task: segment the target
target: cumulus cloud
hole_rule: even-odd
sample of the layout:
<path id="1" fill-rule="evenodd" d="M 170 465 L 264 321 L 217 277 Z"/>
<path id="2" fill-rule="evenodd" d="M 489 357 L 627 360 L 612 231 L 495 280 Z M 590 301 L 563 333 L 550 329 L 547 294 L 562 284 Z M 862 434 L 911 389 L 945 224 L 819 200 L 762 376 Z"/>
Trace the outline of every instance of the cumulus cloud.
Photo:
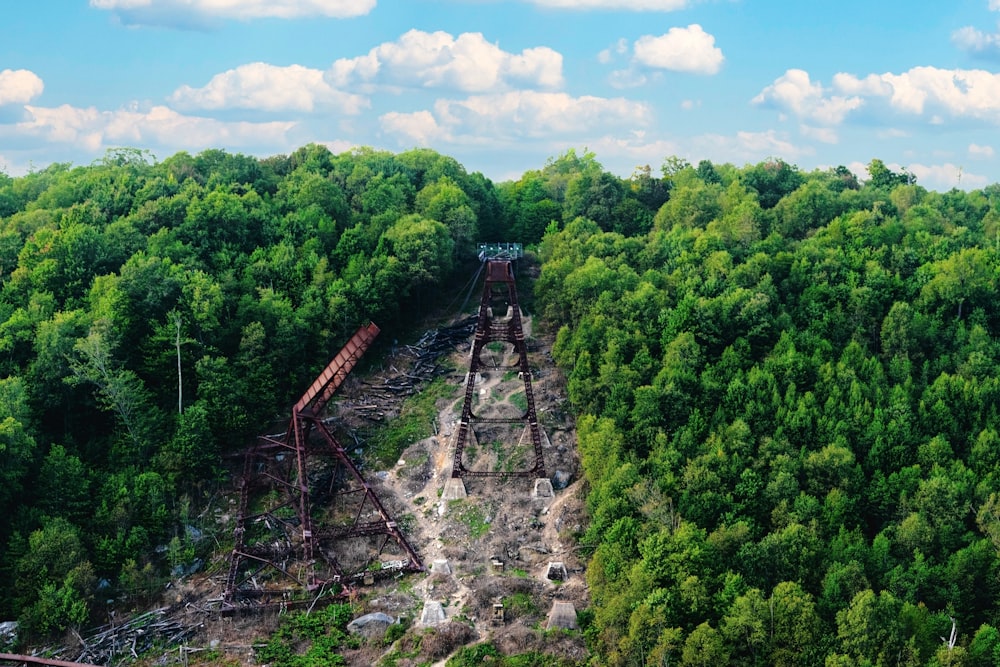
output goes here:
<path id="1" fill-rule="evenodd" d="M 755 155 L 771 155 L 796 156 L 801 155 L 807 152 L 789 141 L 784 136 L 773 130 L 763 132 L 753 132 L 739 131 L 736 136 L 738 146 L 743 150 Z"/>
<path id="2" fill-rule="evenodd" d="M 793 161 L 814 152 L 810 147 L 796 145 L 783 133 L 771 130 L 764 132 L 752 132 L 740 131 L 733 135 L 706 134 L 693 137 L 687 143 L 687 150 L 683 152 L 697 160 L 702 156 L 713 156 L 709 158 L 716 162 L 747 163 L 755 163 L 772 156 L 780 155 L 785 159 Z"/>
<path id="3" fill-rule="evenodd" d="M 801 134 L 806 137 L 823 143 L 832 144 L 838 143 L 839 139 L 838 134 L 832 128 L 826 127 L 816 127 L 803 124 L 799 126 Z"/>
<path id="4" fill-rule="evenodd" d="M 558 88 L 563 84 L 562 55 L 547 47 L 528 48 L 518 53 L 505 52 L 495 44 L 486 41 L 481 33 L 464 33 L 456 37 L 442 31 L 431 33 L 411 29 L 394 42 L 384 43 L 372 49 L 368 54 L 354 58 L 337 60 L 327 73 L 327 82 L 338 88 L 376 84 L 405 87 L 448 88 L 472 93 L 499 90 L 507 90 L 516 87 Z"/>
<path id="5" fill-rule="evenodd" d="M 925 165 L 917 163 L 909 165 L 905 168 L 917 178 L 917 182 L 923 186 L 944 191 L 953 188 L 974 189 L 984 187 L 989 184 L 989 180 L 983 176 L 967 172 L 962 167 L 949 163 L 938 165 Z"/>
<path id="6" fill-rule="evenodd" d="M 90 0 L 90 7 L 114 12 L 123 23 L 138 25 L 163 25 L 173 27 L 189 27 L 221 19 L 250 20 L 264 18 L 293 19 L 318 16 L 336 18 L 347 18 L 368 14 L 377 5 L 375 0 Z"/>
<path id="7" fill-rule="evenodd" d="M 603 98 L 591 96 L 573 97 L 564 93 L 528 91 L 512 91 L 498 94 L 474 96 L 461 100 L 439 100 L 432 111 L 421 111 L 407 114 L 395 113 L 383 115 L 380 120 L 384 131 L 398 136 L 405 142 L 424 142 L 439 138 L 451 141 L 468 141 L 470 137 L 493 137 L 498 141 L 550 138 L 554 135 L 568 136 L 606 127 L 635 128 L 647 125 L 653 117 L 650 108 L 645 104 L 619 98 Z"/>
<path id="8" fill-rule="evenodd" d="M 987 33 L 973 27 L 965 27 L 955 30 L 952 34 L 952 41 L 956 46 L 962 50 L 976 54 L 991 55 L 996 55 L 1000 54 L 1000 33 Z"/>
<path id="9" fill-rule="evenodd" d="M 974 27 L 967 26 L 956 30 L 952 34 L 952 42 L 960 49 L 977 55 L 1000 56 L 1000 32 L 986 33 Z M 992 11 L 1000 11 L 1000 0 L 990 0 L 988 8 Z"/>
<path id="10" fill-rule="evenodd" d="M 705 32 L 699 24 L 693 24 L 684 28 L 678 27 L 671 28 L 666 34 L 659 36 L 642 36 L 634 43 L 634 59 L 636 63 L 648 67 L 700 74 L 716 74 L 721 67 L 724 60 L 722 50 L 715 46 L 715 37 Z"/>
<path id="11" fill-rule="evenodd" d="M 798 119 L 804 128 L 803 134 L 822 141 L 815 128 L 830 128 L 840 126 L 850 114 L 864 108 L 886 115 L 882 120 L 884 127 L 877 135 L 881 138 L 896 138 L 909 136 L 905 130 L 892 126 L 902 117 L 916 118 L 932 125 L 944 125 L 961 119 L 1000 125 L 1000 75 L 983 70 L 946 69 L 926 66 L 913 68 L 903 73 L 870 74 L 863 76 L 840 72 L 834 76 L 830 88 L 811 80 L 808 72 L 792 68 L 764 89 L 751 101 L 755 104 L 769 106 Z"/>
<path id="12" fill-rule="evenodd" d="M 911 133 L 901 129 L 893 127 L 886 127 L 888 128 L 883 128 L 876 131 L 876 136 L 881 139 L 897 139 L 910 137 Z"/>
<path id="13" fill-rule="evenodd" d="M 25 104 L 42 93 L 44 88 L 43 80 L 31 71 L 22 69 L 18 70 L 5 69 L 0 72 L 0 106 L 8 104 Z"/>
<path id="14" fill-rule="evenodd" d="M 915 115 L 927 114 L 932 122 L 939 123 L 944 121 L 941 113 L 956 118 L 969 118 L 1000 123 L 1000 74 L 982 70 L 939 69 L 935 67 L 926 66 L 913 68 L 901 74 L 871 74 L 863 78 L 847 74 L 838 74 L 834 81 L 835 86 L 845 93 L 885 99 L 894 110 Z"/>
<path id="15" fill-rule="evenodd" d="M 437 140 L 451 140 L 446 130 L 440 126 L 432 113 L 426 110 L 411 113 L 389 112 L 380 117 L 380 122 L 384 131 L 391 134 L 406 138 L 421 146 L 427 146 Z"/>
<path id="16" fill-rule="evenodd" d="M 850 112 L 863 106 L 863 100 L 857 93 L 846 96 L 833 94 L 818 82 L 812 82 L 808 73 L 799 69 L 788 69 L 786 73 L 767 86 L 752 100 L 753 104 L 768 105 L 826 127 L 839 125 Z"/>
<path id="17" fill-rule="evenodd" d="M 321 108 L 335 108 L 347 114 L 357 114 L 370 105 L 366 98 L 336 90 L 325 81 L 323 71 L 298 65 L 280 67 L 258 62 L 244 65 L 216 75 L 203 88 L 193 88 L 187 85 L 179 87 L 168 99 L 181 108 L 214 109 L 242 108 L 269 111 L 288 111 L 311 112 Z"/>
<path id="18" fill-rule="evenodd" d="M 649 139 L 644 131 L 634 131 L 625 136 L 604 135 L 587 142 L 587 147 L 599 155 L 602 162 L 611 165 L 617 163 L 621 165 L 620 172 L 623 176 L 627 176 L 636 166 L 647 165 L 658 165 L 662 163 L 665 156 L 676 155 L 681 152 L 680 146 L 674 141 L 663 139 Z"/>
<path id="19" fill-rule="evenodd" d="M 544 7 L 563 9 L 610 9 L 640 11 L 676 11 L 686 8 L 693 3 L 688 0 L 528 0 L 533 4 Z"/>
<path id="20" fill-rule="evenodd" d="M 46 141 L 67 144 L 90 151 L 96 151 L 109 145 L 155 143 L 163 146 L 197 149 L 220 145 L 242 146 L 286 144 L 286 134 L 294 127 L 295 122 L 225 122 L 208 118 L 183 115 L 164 106 L 153 106 L 147 110 L 125 109 L 114 111 L 101 111 L 93 107 L 83 108 L 62 105 L 54 108 L 25 106 L 28 119 L 13 126 L 18 134 L 36 136 Z"/>
<path id="21" fill-rule="evenodd" d="M 624 89 L 635 88 L 645 85 L 650 81 L 650 77 L 634 68 L 628 68 L 630 69 L 616 70 L 609 75 L 608 82 L 612 87 L 620 90 Z"/>
<path id="22" fill-rule="evenodd" d="M 995 152 L 992 146 L 972 143 L 968 148 L 969 157 L 981 159 L 988 159 L 994 157 Z"/>

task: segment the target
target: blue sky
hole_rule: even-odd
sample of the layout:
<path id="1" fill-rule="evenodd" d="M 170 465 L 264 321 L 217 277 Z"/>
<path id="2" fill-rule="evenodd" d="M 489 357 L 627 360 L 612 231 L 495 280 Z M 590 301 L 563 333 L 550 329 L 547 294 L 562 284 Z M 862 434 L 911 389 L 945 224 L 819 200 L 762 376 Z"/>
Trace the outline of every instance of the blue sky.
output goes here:
<path id="1" fill-rule="evenodd" d="M 0 169 L 14 176 L 56 162 L 90 164 L 114 146 L 146 148 L 157 158 L 214 147 L 262 157 L 287 152 L 313 141 L 339 153 L 361 145 L 397 152 L 419 146 L 430 147 L 497 181 L 513 179 L 570 149 L 592 151 L 604 168 L 625 177 L 644 164 L 658 171 L 667 156 L 745 166 L 775 156 L 808 171 L 844 164 L 866 178 L 864 166 L 874 158 L 912 172 L 927 189 L 977 189 L 1000 181 L 1000 0 L 784 2 L 774 0 L 43 0 L 32 2 L 6 0 L 0 13 Z"/>

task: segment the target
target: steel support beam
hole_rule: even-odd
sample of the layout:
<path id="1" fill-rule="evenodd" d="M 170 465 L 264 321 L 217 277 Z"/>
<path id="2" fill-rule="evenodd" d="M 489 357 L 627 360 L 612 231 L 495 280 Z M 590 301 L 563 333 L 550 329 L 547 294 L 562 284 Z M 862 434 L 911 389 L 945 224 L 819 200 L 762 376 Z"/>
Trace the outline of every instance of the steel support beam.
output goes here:
<path id="1" fill-rule="evenodd" d="M 422 563 L 371 486 L 367 482 L 322 418 L 325 407 L 377 335 L 379 328 L 373 324 L 359 329 L 292 407 L 289 425 L 282 436 L 260 436 L 258 444 L 246 451 L 240 484 L 240 501 L 223 600 L 228 604 L 258 600 L 268 594 L 280 594 L 295 590 L 314 590 L 333 582 L 349 587 L 360 573 L 347 571 L 333 552 L 347 541 L 381 535 L 384 539 L 374 555 L 376 559 L 391 542 L 406 557 L 394 562 L 394 570 L 423 571 Z M 333 475 L 328 506 L 354 501 L 350 520 L 315 526 L 317 512 L 332 508 L 315 506 L 309 476 L 319 471 Z M 272 586 L 264 591 L 255 579 L 266 572 Z"/>
<path id="2" fill-rule="evenodd" d="M 505 258 L 485 259 L 486 274 L 470 361 L 462 412 L 456 440 L 455 452 L 451 477 L 455 478 L 478 477 L 546 477 L 541 432 L 538 422 L 532 386 L 532 374 L 528 358 L 511 259 Z M 463 457 L 470 433 L 477 423 L 509 423 L 515 420 L 492 418 L 477 418 L 472 408 L 475 397 L 475 385 L 477 376 L 484 365 L 480 356 L 483 349 L 489 342 L 505 342 L 511 344 L 517 354 L 519 375 L 523 381 L 527 409 L 519 420 L 529 432 L 534 454 L 532 468 L 517 471 L 471 470 L 466 468 Z M 492 305 L 498 295 L 502 297 L 501 301 L 508 309 L 510 316 L 506 321 L 500 322 L 494 317 Z"/>

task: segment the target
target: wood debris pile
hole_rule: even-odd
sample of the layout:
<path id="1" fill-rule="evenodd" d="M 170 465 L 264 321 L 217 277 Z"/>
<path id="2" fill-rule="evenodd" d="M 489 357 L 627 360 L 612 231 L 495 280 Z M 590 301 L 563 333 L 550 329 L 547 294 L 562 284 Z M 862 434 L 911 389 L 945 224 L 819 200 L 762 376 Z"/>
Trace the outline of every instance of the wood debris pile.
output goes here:
<path id="1" fill-rule="evenodd" d="M 352 412 L 372 421 L 382 421 L 385 417 L 384 401 L 391 401 L 416 394 L 425 383 L 449 371 L 438 363 L 441 358 L 464 346 L 468 347 L 476 328 L 476 317 L 471 316 L 451 326 L 427 331 L 415 344 L 398 346 L 389 361 L 389 368 L 364 384 L 364 397 L 349 405 Z"/>
<path id="2" fill-rule="evenodd" d="M 173 618 L 168 617 L 171 610 L 167 608 L 160 608 L 139 615 L 117 624 L 113 623 L 99 628 L 92 634 L 85 638 L 78 636 L 81 646 L 65 649 L 59 657 L 75 662 L 99 665 L 112 665 L 131 661 L 156 646 L 176 646 L 193 636 L 199 628 L 200 624 L 186 625 Z"/>

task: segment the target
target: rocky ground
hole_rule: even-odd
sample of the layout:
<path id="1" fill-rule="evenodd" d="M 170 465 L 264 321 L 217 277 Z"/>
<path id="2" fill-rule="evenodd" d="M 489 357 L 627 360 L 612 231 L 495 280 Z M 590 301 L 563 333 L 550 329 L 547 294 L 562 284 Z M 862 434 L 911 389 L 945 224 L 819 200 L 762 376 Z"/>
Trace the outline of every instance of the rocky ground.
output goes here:
<path id="1" fill-rule="evenodd" d="M 589 605 L 578 538 L 584 527 L 584 506 L 573 424 L 565 408 L 564 382 L 550 358 L 551 335 L 531 331 L 531 320 L 524 318 L 536 408 L 543 434 L 545 469 L 554 486 L 554 495 L 536 497 L 534 478 L 466 478 L 466 498 L 448 500 L 444 491 L 452 470 L 458 421 L 462 410 L 472 337 L 459 342 L 436 364 L 449 370 L 445 377 L 454 394 L 437 400 L 436 435 L 408 446 L 397 463 L 386 470 L 363 470 L 366 478 L 400 526 L 427 570 L 363 587 L 352 599 L 356 616 L 377 612 L 402 620 L 408 629 L 395 642 L 384 641 L 385 625 L 373 624 L 364 634 L 360 647 L 344 653 L 349 665 L 443 665 L 450 654 L 460 646 L 489 640 L 505 654 L 538 651 L 575 659 L 587 656 L 581 633 L 550 626 L 553 607 L 561 609 L 563 625 Z M 198 627 L 184 650 L 161 656 L 157 663 L 188 662 L 210 657 L 213 664 L 259 664 L 253 647 L 261 645 L 279 621 L 274 615 L 251 614 L 224 617 L 209 611 L 218 596 L 225 554 L 213 569 L 175 584 L 167 602 Z M 485 367 L 476 382 L 475 415 L 508 416 L 523 413 L 524 385 L 517 373 L 517 355 L 509 344 L 491 343 L 482 353 Z M 529 470 L 533 453 L 529 434 L 519 424 L 479 429 L 469 438 L 463 460 L 468 470 Z M 391 420 L 403 404 L 383 395 L 376 399 L 365 391 L 374 383 L 352 381 L 340 391 L 344 396 L 336 412 L 342 429 L 362 428 L 375 403 L 382 420 Z M 404 345 L 382 365 L 381 382 L 387 385 L 411 375 L 412 356 Z M 216 508 L 222 529 L 230 515 Z M 498 604 L 503 606 L 503 620 L 496 618 Z M 365 415 L 351 409 L 362 405 Z"/>

